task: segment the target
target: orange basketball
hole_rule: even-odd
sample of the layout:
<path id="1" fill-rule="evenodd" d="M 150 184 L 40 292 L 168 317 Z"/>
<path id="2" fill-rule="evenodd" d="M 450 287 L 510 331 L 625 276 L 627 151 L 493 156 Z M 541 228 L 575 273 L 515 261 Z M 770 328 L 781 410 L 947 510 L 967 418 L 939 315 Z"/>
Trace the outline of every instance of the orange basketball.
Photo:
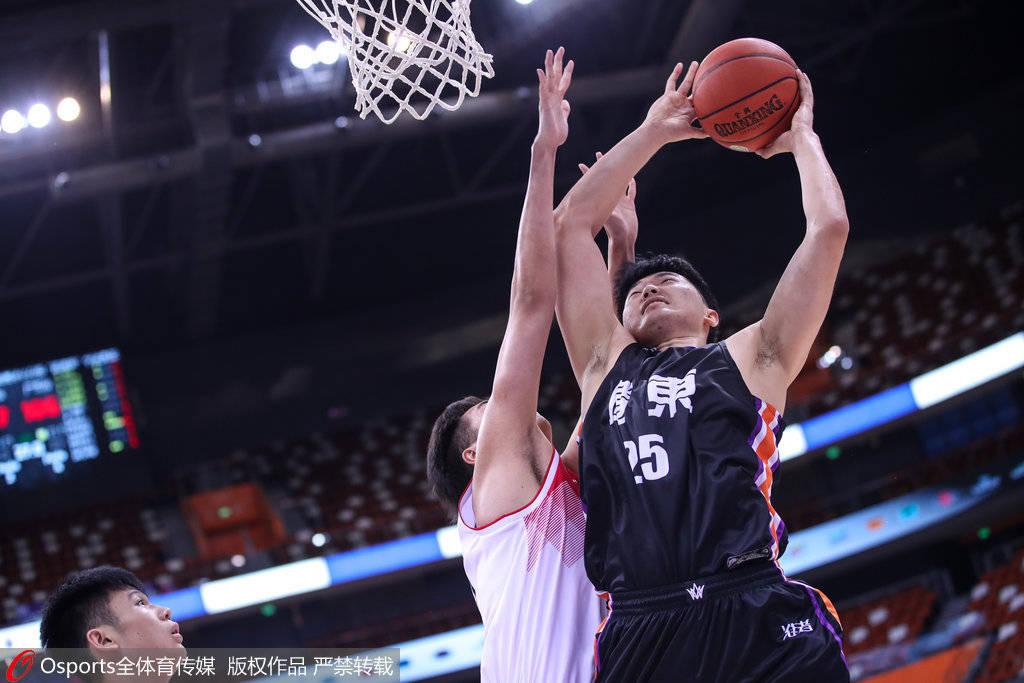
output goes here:
<path id="1" fill-rule="evenodd" d="M 788 129 L 799 102 L 799 86 L 796 63 L 782 48 L 771 42 L 756 38 L 740 38 L 726 43 L 714 49 L 701 63 L 695 76 L 692 96 L 695 110 L 704 130 L 719 144 L 738 151 L 753 151 L 767 145 Z"/>

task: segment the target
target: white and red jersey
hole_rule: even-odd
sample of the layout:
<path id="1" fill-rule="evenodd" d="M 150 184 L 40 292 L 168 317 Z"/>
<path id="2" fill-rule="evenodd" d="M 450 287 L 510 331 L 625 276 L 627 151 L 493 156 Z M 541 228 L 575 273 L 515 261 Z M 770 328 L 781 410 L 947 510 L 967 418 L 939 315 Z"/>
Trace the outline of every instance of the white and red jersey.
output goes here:
<path id="1" fill-rule="evenodd" d="M 465 569 L 485 625 L 481 671 L 483 682 L 591 682 L 594 675 L 593 641 L 603 616 L 603 604 L 586 575 L 583 558 L 586 517 L 580 500 L 578 479 L 563 463 L 555 451 L 539 492 L 529 504 L 484 526 L 476 527 L 472 501 L 472 483 L 460 499 L 458 527 Z"/>

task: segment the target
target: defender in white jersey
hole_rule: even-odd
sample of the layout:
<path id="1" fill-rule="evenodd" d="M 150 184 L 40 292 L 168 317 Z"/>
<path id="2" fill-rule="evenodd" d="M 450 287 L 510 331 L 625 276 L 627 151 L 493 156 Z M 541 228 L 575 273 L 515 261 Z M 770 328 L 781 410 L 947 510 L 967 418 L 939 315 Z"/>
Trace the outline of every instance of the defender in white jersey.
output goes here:
<path id="1" fill-rule="evenodd" d="M 540 125 L 532 150 L 530 178 L 520 226 L 512 288 L 510 312 L 489 399 L 467 397 L 449 405 L 435 423 L 428 448 L 428 475 L 435 494 L 457 516 L 465 568 L 484 622 L 485 639 L 480 673 L 484 681 L 527 681 L 590 682 L 594 676 L 593 637 L 603 617 L 603 603 L 586 576 L 583 560 L 585 517 L 579 497 L 575 439 L 560 457 L 553 447 L 551 425 L 536 412 L 542 362 L 553 317 L 556 292 L 553 223 L 553 185 L 555 150 L 567 139 L 569 104 L 563 98 L 570 82 L 573 62 L 562 68 L 563 51 L 547 53 L 544 71 L 540 71 Z M 621 237 L 631 229 L 618 220 L 609 260 L 620 263 L 632 247 L 632 239 Z M 620 205 L 619 218 L 633 209 L 631 193 Z"/>
<path id="2" fill-rule="evenodd" d="M 594 657 L 590 646 L 602 618 L 601 603 L 586 575 L 583 560 L 585 521 L 576 476 L 553 449 L 541 488 L 530 503 L 489 523 L 478 525 L 473 509 L 473 486 L 471 482 L 460 503 L 458 525 L 466 573 L 472 585 L 485 627 L 481 672 L 483 681 L 592 681 L 594 674 Z"/>

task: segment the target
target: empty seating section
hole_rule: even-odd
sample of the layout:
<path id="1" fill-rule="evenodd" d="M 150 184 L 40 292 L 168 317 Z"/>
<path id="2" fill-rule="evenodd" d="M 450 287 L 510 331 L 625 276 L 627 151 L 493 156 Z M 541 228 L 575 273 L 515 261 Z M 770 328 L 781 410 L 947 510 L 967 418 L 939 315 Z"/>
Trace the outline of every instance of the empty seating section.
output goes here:
<path id="1" fill-rule="evenodd" d="M 995 633 L 994 642 L 981 674 L 975 683 L 994 683 L 1024 675 L 1024 548 L 1020 548 L 1014 555 L 1011 561 L 985 572 L 972 591 L 969 609 L 984 615 L 987 627 Z"/>
<path id="2" fill-rule="evenodd" d="M 1018 211 L 1007 211 L 1005 216 L 987 223 L 963 227 L 944 237 L 924 242 L 909 253 L 862 271 L 845 274 L 838 283 L 829 316 L 829 328 L 838 336 L 846 325 L 844 336 L 855 345 L 847 349 L 856 363 L 851 371 L 840 373 L 838 386 L 811 398 L 804 407 L 808 415 L 818 414 L 904 381 L 1000 339 L 1024 327 L 1024 237 Z"/>
<path id="3" fill-rule="evenodd" d="M 77 513 L 37 520 L 27 524 L 6 525 L 0 540 L 0 616 L 6 624 L 31 615 L 44 601 L 47 593 L 70 571 L 106 564 L 123 566 L 142 575 L 155 576 L 163 564 L 163 541 L 165 533 L 156 511 L 144 507 L 141 501 L 128 501 L 93 508 L 87 514 Z"/>
<path id="4" fill-rule="evenodd" d="M 845 633 L 845 651 L 850 655 L 884 645 L 910 642 L 920 635 L 928 618 L 932 615 L 937 597 L 935 593 L 923 586 L 914 586 L 912 588 L 881 597 L 855 607 L 846 608 L 839 604 L 840 617 Z"/>

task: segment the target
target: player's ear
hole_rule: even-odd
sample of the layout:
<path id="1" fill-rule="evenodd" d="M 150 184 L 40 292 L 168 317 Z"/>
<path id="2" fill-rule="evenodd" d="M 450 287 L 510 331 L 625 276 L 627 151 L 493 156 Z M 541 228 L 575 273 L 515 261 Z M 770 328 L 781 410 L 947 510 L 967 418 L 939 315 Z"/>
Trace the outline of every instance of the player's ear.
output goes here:
<path id="1" fill-rule="evenodd" d="M 706 313 L 704 317 L 704 321 L 709 325 L 709 328 L 714 328 L 718 326 L 720 322 L 718 312 L 712 309 L 707 309 Z"/>
<path id="2" fill-rule="evenodd" d="M 476 453 L 475 449 L 477 445 L 475 443 L 463 450 L 462 455 L 463 461 L 470 465 L 475 465 L 475 461 Z"/>
<path id="3" fill-rule="evenodd" d="M 90 629 L 86 635 L 86 640 L 90 649 L 94 649 L 105 650 L 119 647 L 112 629 L 108 624 Z"/>

